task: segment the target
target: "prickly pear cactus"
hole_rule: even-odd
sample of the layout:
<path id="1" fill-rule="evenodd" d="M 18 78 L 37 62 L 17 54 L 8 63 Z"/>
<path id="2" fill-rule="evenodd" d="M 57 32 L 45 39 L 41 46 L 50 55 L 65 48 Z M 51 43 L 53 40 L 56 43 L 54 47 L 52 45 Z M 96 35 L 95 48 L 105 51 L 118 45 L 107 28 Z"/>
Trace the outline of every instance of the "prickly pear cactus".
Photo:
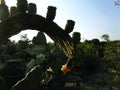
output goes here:
<path id="1" fill-rule="evenodd" d="M 78 45 L 76 44 L 80 43 L 81 38 L 81 34 L 79 32 L 75 32 L 72 34 L 72 38 L 75 45 Z"/>
<path id="2" fill-rule="evenodd" d="M 27 11 L 28 5 L 27 0 L 17 0 L 17 3 L 18 11 L 24 13 Z"/>
<path id="3" fill-rule="evenodd" d="M 33 13 L 34 15 L 37 11 L 36 4 L 32 3 L 29 3 L 28 8 L 28 13 Z"/>
<path id="4" fill-rule="evenodd" d="M 34 39 L 32 40 L 33 44 L 38 45 L 46 45 L 47 43 L 46 37 L 45 36 L 43 32 L 38 32 L 37 36 L 32 38 Z"/>
<path id="5" fill-rule="evenodd" d="M 46 44 L 46 39 L 43 33 L 45 33 L 54 41 L 62 48 L 69 60 L 71 60 L 68 58 L 72 58 L 75 52 L 74 51 L 74 44 L 70 35 L 68 34 L 73 30 L 75 22 L 71 20 L 68 21 L 66 26 L 64 30 L 54 22 L 54 21 L 56 14 L 56 10 L 57 8 L 53 6 L 49 6 L 48 9 L 46 16 L 47 17 L 43 17 L 35 13 L 37 9 L 35 4 L 28 4 L 27 0 L 17 0 L 17 7 L 11 7 L 11 8 L 10 12 L 4 2 L 4 4 L 0 4 L 0 21 L 1 19 L 0 26 L 0 43 L 1 43 L 8 38 L 9 38 L 14 35 L 17 34 L 23 30 L 29 29 L 33 30 L 37 30 L 40 31 L 37 36 L 33 38 L 33 43 L 38 46 L 30 49 L 32 50 L 28 50 L 28 52 L 33 53 L 35 52 L 38 55 L 42 54 L 46 52 L 49 52 L 49 48 Z M 21 82 L 20 87 L 19 85 L 15 86 L 19 88 L 14 88 L 11 90 L 38 90 L 38 88 L 36 87 L 40 84 L 41 77 L 42 73 L 42 70 L 40 69 L 38 70 L 41 70 L 39 74 L 34 74 L 31 79 L 29 77 L 30 73 L 29 75 L 25 77 L 25 81 Z M 37 85 L 37 86 L 33 86 L 34 82 L 33 80 L 35 80 L 35 85 Z M 59 85 L 55 85 L 56 88 Z M 33 79 L 33 76 L 34 76 L 35 79 Z M 31 81 L 30 83 L 29 81 L 30 79 Z M 43 90 L 41 89 L 39 88 L 39 90 Z M 27 78 L 28 81 L 26 81 Z M 58 56 L 57 58 L 59 58 Z M 40 79 L 37 79 L 38 78 Z"/>
<path id="6" fill-rule="evenodd" d="M 7 5 L 6 6 L 5 2 L 1 2 L 0 7 L 0 20 L 2 21 L 9 17 L 9 11 Z"/>

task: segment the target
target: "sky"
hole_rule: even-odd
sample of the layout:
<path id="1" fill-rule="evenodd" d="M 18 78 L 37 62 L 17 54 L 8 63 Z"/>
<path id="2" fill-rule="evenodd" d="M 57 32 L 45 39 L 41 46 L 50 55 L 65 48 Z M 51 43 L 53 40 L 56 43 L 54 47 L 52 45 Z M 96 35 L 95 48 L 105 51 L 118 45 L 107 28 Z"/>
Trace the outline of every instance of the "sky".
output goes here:
<path id="1" fill-rule="evenodd" d="M 120 40 L 120 7 L 114 5 L 115 1 L 116 0 L 28 0 L 28 4 L 29 3 L 31 2 L 36 3 L 37 7 L 37 14 L 42 15 L 40 16 L 46 17 L 47 9 L 48 6 L 53 6 L 57 7 L 56 16 L 54 20 L 54 22 L 58 24 L 58 25 L 64 29 L 66 24 L 67 20 L 71 20 L 75 21 L 75 26 L 73 32 L 80 32 L 81 34 L 81 39 L 84 40 L 90 40 L 96 38 L 98 38 L 100 41 L 103 34 L 107 34 L 110 36 L 110 40 Z M 37 34 L 37 31 L 26 30 L 28 31 L 23 31 L 19 34 L 18 35 L 11 38 L 11 39 L 15 39 L 18 40 L 20 35 L 24 34 L 28 34 L 28 38 L 33 39 L 31 38 Z M 6 5 L 11 6 L 16 6 L 16 1 L 18 0 L 4 0 L 6 1 Z M 47 36 L 47 40 L 48 42 L 51 41 Z M 72 33 L 69 34 L 72 35 Z"/>

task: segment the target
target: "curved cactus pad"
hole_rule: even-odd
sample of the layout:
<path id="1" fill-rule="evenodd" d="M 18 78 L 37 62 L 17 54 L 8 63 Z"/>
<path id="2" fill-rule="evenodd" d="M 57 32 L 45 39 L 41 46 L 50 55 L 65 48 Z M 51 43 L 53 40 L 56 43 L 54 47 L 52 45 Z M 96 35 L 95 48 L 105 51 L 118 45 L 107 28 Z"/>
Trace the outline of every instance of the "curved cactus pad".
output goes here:
<path id="1" fill-rule="evenodd" d="M 17 14 L 13 16 L 8 18 L 0 23 L 0 42 L 1 42 L 7 38 L 8 38 L 16 34 L 17 34 L 22 31 L 27 29 L 36 30 L 46 33 L 47 35 L 61 46 L 63 47 L 64 51 L 65 51 L 67 56 L 71 56 L 69 55 L 72 54 L 73 48 L 74 50 L 72 40 L 68 33 L 64 32 L 66 31 L 64 30 L 55 23 L 54 22 L 50 22 L 45 18 L 39 15 L 27 13 L 20 13 L 18 14 Z"/>

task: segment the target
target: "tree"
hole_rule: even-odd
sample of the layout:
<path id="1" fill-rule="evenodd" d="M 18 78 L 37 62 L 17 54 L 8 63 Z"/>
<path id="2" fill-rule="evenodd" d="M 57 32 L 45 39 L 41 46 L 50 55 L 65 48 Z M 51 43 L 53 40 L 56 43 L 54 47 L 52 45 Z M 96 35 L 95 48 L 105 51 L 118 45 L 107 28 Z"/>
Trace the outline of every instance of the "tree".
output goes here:
<path id="1" fill-rule="evenodd" d="M 28 48 L 30 40 L 28 39 L 27 34 L 22 35 L 20 37 L 20 41 L 19 39 L 18 43 L 20 50 L 26 50 L 24 49 Z"/>
<path id="2" fill-rule="evenodd" d="M 96 46 L 98 46 L 100 43 L 99 39 L 92 39 L 92 43 Z"/>
<path id="3" fill-rule="evenodd" d="M 114 4 L 116 6 L 120 6 L 120 0 L 116 0 Z"/>
<path id="4" fill-rule="evenodd" d="M 28 36 L 27 38 L 27 34 L 23 34 L 25 35 L 21 35 L 20 38 L 22 41 L 29 41 Z"/>
<path id="5" fill-rule="evenodd" d="M 102 34 L 102 39 L 108 42 L 109 40 L 110 42 L 109 35 L 108 34 L 104 34 L 103 36 Z"/>

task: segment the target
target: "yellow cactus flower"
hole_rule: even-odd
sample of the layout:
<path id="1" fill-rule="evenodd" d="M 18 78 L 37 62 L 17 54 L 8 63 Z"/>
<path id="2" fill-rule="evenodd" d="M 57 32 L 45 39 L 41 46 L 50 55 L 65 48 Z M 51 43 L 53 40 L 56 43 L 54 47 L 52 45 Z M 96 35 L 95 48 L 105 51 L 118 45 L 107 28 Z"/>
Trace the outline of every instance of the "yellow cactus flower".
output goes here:
<path id="1" fill-rule="evenodd" d="M 65 64 L 66 65 L 62 65 L 61 72 L 62 70 L 65 74 L 66 73 L 71 71 L 71 68 Z"/>

